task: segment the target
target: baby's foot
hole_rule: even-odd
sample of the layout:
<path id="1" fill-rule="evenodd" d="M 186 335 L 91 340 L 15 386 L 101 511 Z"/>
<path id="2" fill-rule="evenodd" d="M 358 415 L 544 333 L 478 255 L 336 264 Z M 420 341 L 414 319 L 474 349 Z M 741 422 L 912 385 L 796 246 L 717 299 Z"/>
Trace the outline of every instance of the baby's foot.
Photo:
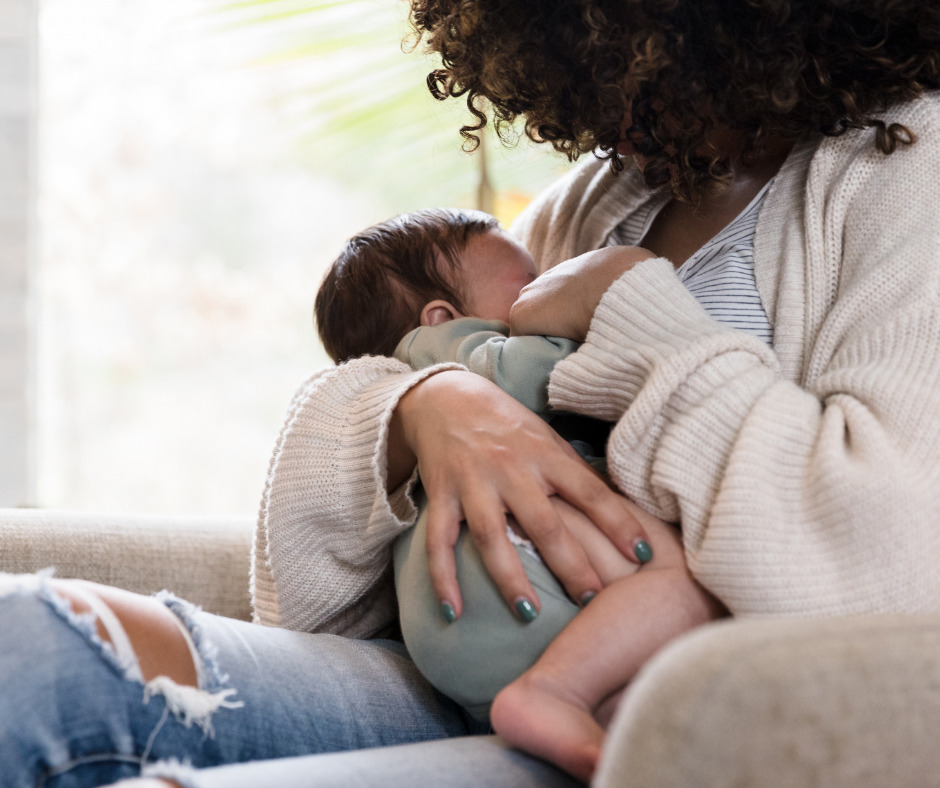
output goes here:
<path id="1" fill-rule="evenodd" d="M 497 733 L 514 746 L 553 763 L 582 781 L 589 782 L 596 768 L 605 734 L 588 709 L 584 708 L 570 690 L 546 675 L 530 670 L 499 693 L 493 703 L 490 716 L 492 724 Z"/>

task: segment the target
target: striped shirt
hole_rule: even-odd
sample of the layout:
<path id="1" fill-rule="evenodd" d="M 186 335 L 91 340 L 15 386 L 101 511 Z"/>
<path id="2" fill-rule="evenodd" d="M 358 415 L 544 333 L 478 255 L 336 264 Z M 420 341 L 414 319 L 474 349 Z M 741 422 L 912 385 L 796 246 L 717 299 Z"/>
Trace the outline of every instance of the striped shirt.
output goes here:
<path id="1" fill-rule="evenodd" d="M 754 274 L 754 239 L 761 206 L 772 179 L 736 218 L 688 259 L 677 271 L 678 277 L 711 317 L 722 324 L 756 335 L 770 346 L 773 341 L 773 328 L 763 307 L 756 285 Z M 668 202 L 669 194 L 664 195 L 649 201 L 619 224 L 609 236 L 608 245 L 638 245 L 661 209 Z"/>

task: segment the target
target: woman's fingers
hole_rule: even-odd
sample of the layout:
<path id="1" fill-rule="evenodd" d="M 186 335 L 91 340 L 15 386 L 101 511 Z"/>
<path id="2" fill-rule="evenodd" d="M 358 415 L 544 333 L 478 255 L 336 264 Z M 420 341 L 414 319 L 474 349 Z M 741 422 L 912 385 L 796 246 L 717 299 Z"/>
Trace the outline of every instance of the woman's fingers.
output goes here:
<path id="1" fill-rule="evenodd" d="M 646 563 L 652 556 L 646 532 L 642 524 L 625 504 L 627 500 L 612 489 L 591 467 L 575 456 L 559 461 L 559 465 L 548 478 L 552 492 L 576 509 L 584 513 L 627 559 L 637 564 Z M 603 583 L 598 572 L 575 535 L 562 519 L 559 509 L 543 496 L 538 507 L 526 507 L 524 511 L 511 509 L 548 566 L 563 585 L 571 598 L 580 602 L 602 589 Z"/>
<path id="2" fill-rule="evenodd" d="M 639 571 L 640 565 L 627 559 L 604 533 L 582 512 L 555 495 L 551 500 L 553 506 L 562 518 L 571 534 L 585 552 L 593 569 L 597 572 L 604 588 L 622 577 Z M 656 536 L 652 530 L 648 530 L 651 545 L 655 552 L 657 561 L 662 558 L 659 547 L 655 542 Z"/>
<path id="3" fill-rule="evenodd" d="M 512 512 L 530 540 L 535 544 L 545 563 L 552 571 L 572 599 L 580 603 L 600 591 L 603 586 L 600 576 L 590 562 L 583 548 L 568 528 L 553 504 L 552 499 L 539 489 L 530 492 L 523 498 L 528 504 L 513 507 Z"/>
<path id="4" fill-rule="evenodd" d="M 490 575 L 500 590 L 508 606 L 522 622 L 532 622 L 541 610 L 539 599 L 524 570 L 517 551 L 508 537 L 506 514 L 498 497 L 484 494 L 476 496 L 464 504 L 468 528 L 475 545 Z"/>
<path id="5" fill-rule="evenodd" d="M 462 615 L 463 607 L 457 575 L 455 557 L 455 546 L 461 530 L 461 518 L 459 507 L 455 507 L 453 499 L 439 496 L 429 497 L 427 512 L 426 547 L 430 576 L 442 617 L 449 622 L 453 622 Z"/>
<path id="6" fill-rule="evenodd" d="M 548 565 L 575 601 L 600 590 L 603 584 L 583 549 L 567 528 L 549 499 L 556 493 L 587 515 L 601 517 L 600 527 L 635 562 L 635 545 L 646 538 L 641 526 L 616 504 L 616 494 L 539 418 L 483 378 L 468 373 L 444 371 L 422 382 L 399 401 L 400 435 L 415 456 L 428 502 L 427 545 L 430 575 L 445 619 L 456 619 L 463 611 L 453 551 L 464 520 L 485 564 L 511 609 L 523 620 L 531 620 L 539 611 L 539 602 L 506 531 L 506 514 L 512 514 L 540 551 Z"/>
<path id="7" fill-rule="evenodd" d="M 559 496 L 586 514 L 601 531 L 605 533 L 626 558 L 639 564 L 647 563 L 652 557 L 652 552 L 647 534 L 642 521 L 637 515 L 638 507 L 631 505 L 625 497 L 614 490 L 596 473 L 570 473 L 557 480 L 556 487 Z"/>
<path id="8" fill-rule="evenodd" d="M 444 496 L 434 497 L 428 507 L 426 547 L 431 580 L 445 620 L 454 621 L 462 615 L 463 609 L 456 568 L 454 548 L 461 529 L 467 527 L 487 570 L 500 590 L 509 608 L 523 621 L 533 621 L 540 610 L 540 603 L 524 569 L 515 548 L 508 538 L 506 513 L 498 497 L 486 494 L 487 486 L 480 484 L 469 484 L 475 492 L 466 494 L 459 509 L 453 505 L 454 499 Z"/>

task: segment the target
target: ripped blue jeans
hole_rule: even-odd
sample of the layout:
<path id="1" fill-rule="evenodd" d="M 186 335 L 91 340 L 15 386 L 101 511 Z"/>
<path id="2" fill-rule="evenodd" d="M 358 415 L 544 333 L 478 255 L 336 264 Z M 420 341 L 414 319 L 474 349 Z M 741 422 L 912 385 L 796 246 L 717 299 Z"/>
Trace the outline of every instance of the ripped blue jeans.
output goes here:
<path id="1" fill-rule="evenodd" d="M 140 774 L 147 764 L 177 761 L 197 768 L 240 762 L 407 743 L 484 732 L 459 707 L 434 691 L 420 676 L 398 642 L 360 641 L 274 629 L 208 614 L 166 593 L 158 596 L 184 626 L 196 660 L 199 688 L 182 686 L 163 676 L 144 683 L 128 645 L 113 636 L 108 643 L 97 636 L 95 611 L 77 615 L 46 576 L 0 576 L 0 784 L 1 788 L 98 786 Z"/>

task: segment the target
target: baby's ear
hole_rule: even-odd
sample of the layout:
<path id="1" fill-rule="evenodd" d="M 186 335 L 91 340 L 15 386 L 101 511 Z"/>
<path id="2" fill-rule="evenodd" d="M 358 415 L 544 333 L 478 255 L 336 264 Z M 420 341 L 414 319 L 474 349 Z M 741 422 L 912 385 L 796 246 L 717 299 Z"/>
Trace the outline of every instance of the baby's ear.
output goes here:
<path id="1" fill-rule="evenodd" d="M 421 311 L 420 318 L 420 326 L 435 326 L 464 316 L 451 304 L 443 300 L 438 299 L 432 301 L 425 305 Z"/>

